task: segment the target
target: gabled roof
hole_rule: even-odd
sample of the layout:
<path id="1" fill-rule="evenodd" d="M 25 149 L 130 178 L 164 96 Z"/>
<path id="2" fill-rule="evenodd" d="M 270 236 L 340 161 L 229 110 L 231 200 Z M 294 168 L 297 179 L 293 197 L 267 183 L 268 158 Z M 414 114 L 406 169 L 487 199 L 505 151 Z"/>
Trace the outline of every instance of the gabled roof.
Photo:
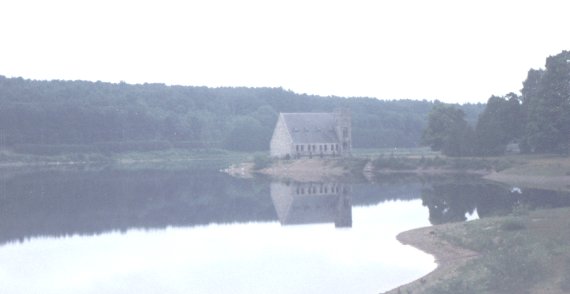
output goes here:
<path id="1" fill-rule="evenodd" d="M 282 117 L 294 143 L 340 143 L 335 129 L 336 127 L 336 117 L 334 113 L 281 113 Z"/>

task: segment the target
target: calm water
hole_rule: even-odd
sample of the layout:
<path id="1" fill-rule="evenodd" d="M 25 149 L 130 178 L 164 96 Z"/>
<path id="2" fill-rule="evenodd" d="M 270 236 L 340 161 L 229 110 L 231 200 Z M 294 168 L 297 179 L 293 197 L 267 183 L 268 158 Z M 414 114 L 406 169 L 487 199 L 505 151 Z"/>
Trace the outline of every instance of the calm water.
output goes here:
<path id="1" fill-rule="evenodd" d="M 522 206 L 529 208 L 570 206 L 570 196 L 554 192 L 515 189 L 467 178 L 450 178 L 427 182 L 414 179 L 380 179 L 378 184 L 360 183 L 317 183 L 271 182 L 263 179 L 247 180 L 235 179 L 219 173 L 203 171 L 75 171 L 45 172 L 5 175 L 0 181 L 0 283 L 3 293 L 379 293 L 415 279 L 436 268 L 432 257 L 408 246 L 402 245 L 394 238 L 399 232 L 433 224 L 506 214 Z"/>

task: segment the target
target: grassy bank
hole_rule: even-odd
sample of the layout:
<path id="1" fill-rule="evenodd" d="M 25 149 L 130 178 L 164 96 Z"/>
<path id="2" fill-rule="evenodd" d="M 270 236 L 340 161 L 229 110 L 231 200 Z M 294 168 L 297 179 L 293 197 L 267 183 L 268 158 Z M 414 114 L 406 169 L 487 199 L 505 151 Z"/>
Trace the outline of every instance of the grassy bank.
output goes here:
<path id="1" fill-rule="evenodd" d="M 507 217 L 485 219 L 472 222 L 449 224 L 407 232 L 403 239 L 408 240 L 411 244 L 435 255 L 437 260 L 445 260 L 447 252 L 437 252 L 434 248 L 441 247 L 441 244 L 450 244 L 457 250 L 464 250 L 476 254 L 470 255 L 456 256 L 452 263 L 461 265 L 453 271 L 442 270 L 439 274 L 432 275 L 394 290 L 390 293 L 570 293 L 570 231 L 566 228 L 570 225 L 570 208 L 526 212 L 523 207 L 516 213 Z M 451 264 L 440 264 L 442 268 Z"/>
<path id="2" fill-rule="evenodd" d="M 369 173 L 374 177 L 381 177 L 388 174 L 401 173 L 407 173 L 419 175 L 425 175 L 447 173 L 475 173 L 480 175 L 485 179 L 503 183 L 513 186 L 529 188 L 535 188 L 559 191 L 570 191 L 570 156 L 546 154 L 538 155 L 509 155 L 493 157 L 465 157 L 459 158 L 442 156 L 436 153 L 427 153 L 421 149 L 417 149 L 415 153 L 411 149 L 398 155 L 391 153 L 377 153 L 373 156 L 368 156 L 369 161 L 365 171 Z"/>
<path id="3" fill-rule="evenodd" d="M 235 152 L 218 149 L 165 149 L 167 150 L 147 151 L 136 151 L 104 154 L 98 153 L 68 153 L 53 155 L 40 155 L 16 153 L 8 150 L 0 150 L 0 168 L 37 168 L 73 166 L 86 166 L 109 167 L 117 169 L 143 169 L 147 168 L 160 169 L 211 168 L 220 169 L 239 162 L 251 161 L 256 155 L 256 153 Z"/>
<path id="4" fill-rule="evenodd" d="M 391 174 L 406 173 L 424 175 L 461 172 L 476 173 L 490 180 L 507 183 L 515 186 L 543 188 L 570 191 L 570 157 L 546 155 L 521 155 L 481 158 L 477 157 L 463 158 L 450 158 L 424 148 L 386 149 L 354 149 L 353 157 L 347 158 L 325 159 L 318 165 L 319 159 L 297 161 L 274 161 L 268 158 L 267 152 L 250 153 L 229 151 L 220 149 L 172 148 L 163 150 L 104 153 L 78 153 L 32 154 L 17 153 L 12 150 L 0 150 L 0 168 L 26 168 L 72 166 L 86 165 L 93 166 L 107 166 L 124 169 L 157 168 L 168 169 L 199 168 L 203 167 L 221 169 L 234 165 L 242 172 L 242 167 L 236 164 L 243 163 L 251 163 L 245 166 L 250 170 L 260 170 L 272 168 L 271 176 L 283 177 L 295 170 L 306 174 L 310 173 L 312 179 L 317 179 L 319 173 L 324 173 L 328 176 L 334 175 L 360 177 L 364 174 L 370 181 Z"/>
<path id="5" fill-rule="evenodd" d="M 436 155 L 432 157 L 413 157 L 381 156 L 371 161 L 376 172 L 406 171 L 415 172 L 432 172 L 436 170 L 453 172 L 472 171 L 478 171 L 482 172 L 491 171 L 501 171 L 512 166 L 515 163 L 506 158 L 453 158 Z"/>
<path id="6" fill-rule="evenodd" d="M 515 156 L 510 156 L 511 160 L 516 161 L 516 165 L 501 171 L 484 176 L 486 179 L 505 183 L 516 186 L 547 189 L 561 191 L 570 191 L 570 157 L 566 156 L 552 155 L 519 155 Z"/>
<path id="7" fill-rule="evenodd" d="M 355 157 L 373 159 L 382 156 L 386 157 L 387 156 L 401 157 L 418 158 L 423 156 L 426 157 L 430 157 L 441 156 L 440 152 L 433 151 L 428 147 L 418 147 L 416 148 L 354 148 L 352 153 Z"/>
<path id="8" fill-rule="evenodd" d="M 370 180 L 382 179 L 387 176 L 405 173 L 418 176 L 425 176 L 458 173 L 470 173 L 483 176 L 487 179 L 522 187 L 529 187 L 562 190 L 570 190 L 570 157 L 551 155 L 513 155 L 493 157 L 447 157 L 424 148 L 410 148 L 408 149 L 355 149 L 352 157 L 344 158 L 319 158 L 295 160 L 271 160 L 267 154 L 259 153 L 247 164 L 238 167 L 241 171 L 243 167 L 251 172 L 259 172 L 269 174 L 276 177 L 288 177 L 292 170 L 307 172 L 311 168 L 313 174 L 329 169 L 339 169 L 343 171 L 342 176 L 350 175 L 358 177 L 363 175 Z M 267 172 L 270 167 L 272 172 Z M 315 164 L 319 161 L 323 164 Z"/>
<path id="9" fill-rule="evenodd" d="M 412 283 L 390 291 L 390 293 L 570 293 L 570 232 L 567 228 L 570 224 L 570 208 L 562 208 L 549 210 L 529 211 L 524 207 L 519 207 L 509 216 L 484 219 L 466 223 L 445 224 L 402 233 L 398 238 L 404 243 L 412 245 L 434 255 L 440 265 L 435 272 Z M 566 195 L 570 190 L 570 158 L 566 156 L 550 155 L 514 155 L 501 158 L 512 163 L 511 167 L 485 175 L 484 178 L 521 187 L 548 189 Z"/>
<path id="10" fill-rule="evenodd" d="M 199 168 L 222 169 L 230 165 L 242 162 L 252 161 L 257 154 L 255 153 L 237 152 L 218 149 L 170 149 L 170 150 L 146 152 L 132 152 L 119 154 L 112 156 L 112 161 L 116 168 L 127 168 L 131 169 L 152 168 L 176 169 Z"/>

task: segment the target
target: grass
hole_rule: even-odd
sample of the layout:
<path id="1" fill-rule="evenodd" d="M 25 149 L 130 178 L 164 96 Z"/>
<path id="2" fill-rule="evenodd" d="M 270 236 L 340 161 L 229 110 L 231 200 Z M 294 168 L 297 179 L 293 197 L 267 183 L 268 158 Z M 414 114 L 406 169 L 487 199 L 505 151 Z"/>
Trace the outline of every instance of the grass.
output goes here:
<path id="1" fill-rule="evenodd" d="M 168 169 L 200 168 L 204 167 L 211 168 L 223 168 L 233 164 L 252 160 L 256 156 L 262 156 L 266 152 L 257 152 L 253 153 L 241 152 L 236 152 L 219 149 L 166 149 L 166 150 L 112 153 L 108 154 L 74 153 L 51 155 L 37 155 L 16 153 L 6 150 L 0 150 L 0 167 L 20 167 L 43 166 L 66 165 L 104 165 L 119 169 L 145 169 L 149 168 Z"/>
<path id="2" fill-rule="evenodd" d="M 252 160 L 256 157 L 264 156 L 264 152 L 251 153 L 230 151 L 219 149 L 170 149 L 162 151 L 138 152 L 121 153 L 113 156 L 113 163 L 116 168 L 127 168 L 132 169 L 151 168 L 174 169 L 199 168 L 210 168 L 221 169 L 231 165 Z"/>
<path id="3" fill-rule="evenodd" d="M 570 157 L 558 155 L 542 155 L 521 155 L 500 157 L 513 162 L 512 166 L 503 170 L 498 173 L 486 176 L 487 179 L 502 182 L 514 186 L 565 191 L 570 191 Z"/>
<path id="4" fill-rule="evenodd" d="M 460 274 L 432 284 L 421 293 L 542 293 L 547 288 L 549 293 L 567 293 L 570 288 L 570 233 L 567 229 L 570 225 L 569 208 L 551 210 L 535 211 L 520 215 L 515 215 L 499 218 L 492 218 L 440 227 L 434 227 L 439 237 L 457 246 L 469 249 L 481 254 L 481 257 L 472 260 L 460 270 Z"/>
<path id="5" fill-rule="evenodd" d="M 108 163 L 112 161 L 111 157 L 96 153 L 76 153 L 53 155 L 45 155 L 23 154 L 17 153 L 7 150 L 0 150 L 0 167 L 16 167 L 25 166 L 48 165 L 64 165 L 69 164 L 92 163 Z"/>
<path id="6" fill-rule="evenodd" d="M 459 157 L 461 158 L 443 156 L 440 152 L 431 151 L 428 147 L 422 147 L 418 148 L 397 148 L 375 149 L 353 149 L 353 156 L 360 158 L 365 158 L 372 160 L 375 170 L 384 172 L 395 171 L 432 170 L 436 169 L 440 170 L 459 171 L 502 171 L 516 165 L 517 161 L 508 156 L 496 157 Z"/>
<path id="7" fill-rule="evenodd" d="M 372 160 L 375 170 L 390 171 L 405 171 L 434 169 L 454 171 L 490 171 L 494 170 L 498 171 L 503 170 L 513 165 L 509 160 L 498 158 L 493 159 L 479 158 L 458 158 L 442 157 L 438 155 L 431 157 L 419 157 L 393 156 L 391 155 L 387 157 L 382 155 Z"/>
<path id="8" fill-rule="evenodd" d="M 479 158 L 452 158 L 443 156 L 438 152 L 434 152 L 427 148 L 391 148 L 369 149 L 353 149 L 353 157 L 342 160 L 339 164 L 351 171 L 360 173 L 367 161 L 372 160 L 374 172 L 412 172 L 416 171 L 425 172 L 429 170 L 452 171 L 501 171 L 501 174 L 518 176 L 522 175 L 543 176 L 570 176 L 570 157 L 566 157 L 543 155 L 525 155 Z M 139 151 L 108 153 L 67 153 L 47 155 L 15 153 L 9 150 L 0 150 L 0 167 L 41 166 L 66 165 L 111 165 L 116 168 L 138 169 L 143 168 L 161 168 L 165 169 L 174 168 L 204 167 L 223 168 L 233 164 L 255 161 L 260 166 L 267 166 L 271 162 L 261 159 L 267 156 L 267 152 L 236 152 L 219 149 L 179 148 L 171 148 L 157 151 Z"/>
<path id="9" fill-rule="evenodd" d="M 371 159 L 376 158 L 382 156 L 410 157 L 419 158 L 423 156 L 426 157 L 430 157 L 441 156 L 440 152 L 431 151 L 430 147 L 418 147 L 416 148 L 353 148 L 352 153 L 355 157 L 367 158 Z"/>
<path id="10" fill-rule="evenodd" d="M 346 158 L 340 158 L 335 160 L 337 164 L 347 170 L 361 173 L 368 161 L 368 160 L 364 158 L 354 157 L 350 157 Z"/>
<path id="11" fill-rule="evenodd" d="M 528 176 L 559 176 L 570 175 L 570 156 L 550 155 L 518 155 L 510 157 L 512 158 L 510 159 L 519 163 L 516 167 L 505 170 L 505 174 Z"/>

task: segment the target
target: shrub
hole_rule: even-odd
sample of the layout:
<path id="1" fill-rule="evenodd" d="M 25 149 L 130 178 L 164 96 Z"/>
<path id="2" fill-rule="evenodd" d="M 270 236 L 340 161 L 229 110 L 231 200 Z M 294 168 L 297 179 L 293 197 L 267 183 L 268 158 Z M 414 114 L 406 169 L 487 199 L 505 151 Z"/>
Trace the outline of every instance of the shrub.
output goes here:
<path id="1" fill-rule="evenodd" d="M 264 155 L 256 155 L 254 158 L 254 169 L 258 170 L 261 169 L 268 167 L 269 167 L 272 161 L 268 156 Z"/>

